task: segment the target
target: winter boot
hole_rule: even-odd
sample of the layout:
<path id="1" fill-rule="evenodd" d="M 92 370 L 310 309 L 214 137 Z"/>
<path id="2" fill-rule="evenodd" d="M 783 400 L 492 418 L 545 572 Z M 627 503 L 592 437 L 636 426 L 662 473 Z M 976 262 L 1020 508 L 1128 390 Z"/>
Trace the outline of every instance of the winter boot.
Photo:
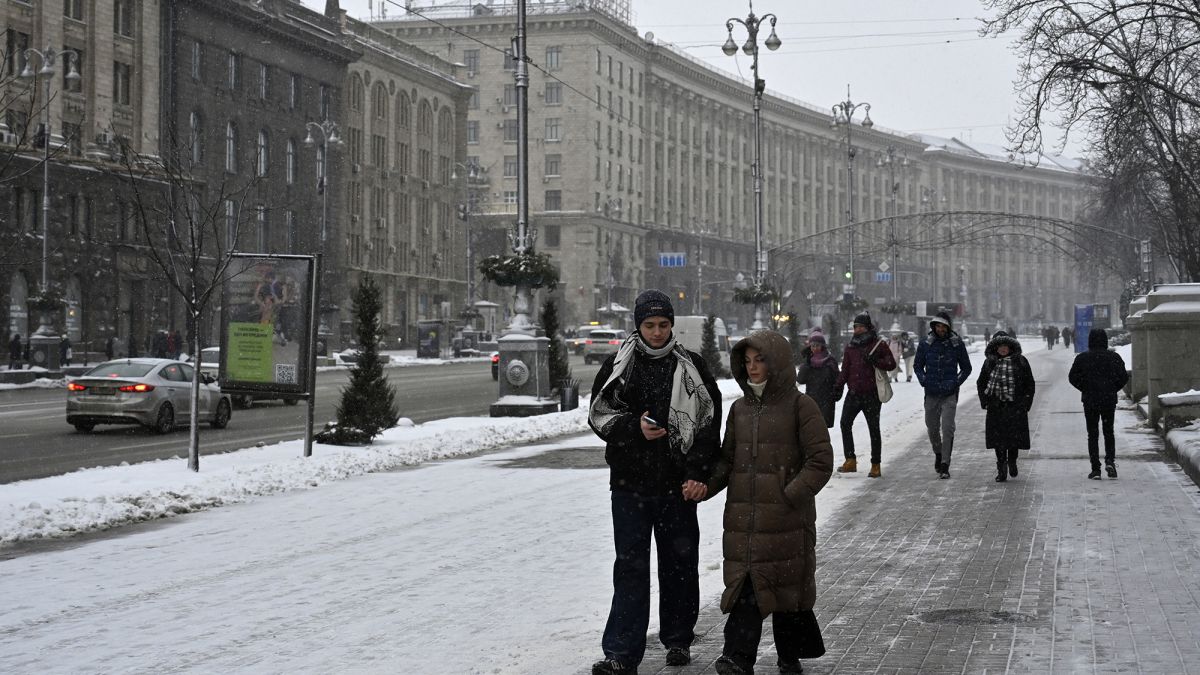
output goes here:
<path id="1" fill-rule="evenodd" d="M 1006 464 L 1006 454 L 1004 449 L 995 449 L 997 472 L 995 479 L 996 482 L 1005 482 L 1007 479 Z"/>
<path id="2" fill-rule="evenodd" d="M 681 666 L 686 665 L 691 662 L 690 648 L 686 647 L 676 647 L 668 649 L 665 661 L 667 666 Z"/>
<path id="3" fill-rule="evenodd" d="M 949 462 L 944 462 L 941 466 L 938 476 L 939 479 L 949 479 L 951 476 L 949 470 Z"/>
<path id="4" fill-rule="evenodd" d="M 592 669 L 592 675 L 625 675 L 627 674 L 636 675 L 638 668 L 634 666 L 627 665 L 616 659 L 607 658 L 593 664 Z"/>
<path id="5" fill-rule="evenodd" d="M 716 672 L 720 675 L 749 675 L 753 673 L 753 668 L 748 669 L 744 667 L 732 658 L 725 655 L 718 658 L 714 664 Z"/>
<path id="6" fill-rule="evenodd" d="M 843 464 L 837 468 L 837 473 L 849 473 L 857 471 L 856 458 L 852 456 L 846 458 Z"/>
<path id="7" fill-rule="evenodd" d="M 872 463 L 871 468 L 868 474 L 868 478 L 877 478 L 881 477 L 881 463 Z"/>
<path id="8" fill-rule="evenodd" d="M 1112 479 L 1116 479 L 1118 476 L 1117 470 L 1114 462 L 1107 462 L 1105 466 L 1106 471 L 1108 478 Z"/>
<path id="9" fill-rule="evenodd" d="M 934 467 L 935 469 L 935 473 L 940 475 L 942 469 L 941 454 L 935 454 L 935 463 Z"/>
<path id="10" fill-rule="evenodd" d="M 782 675 L 802 675 L 804 671 L 798 658 L 794 661 L 786 662 L 781 659 L 777 661 L 778 672 Z"/>
<path id="11" fill-rule="evenodd" d="M 1013 477 L 1018 476 L 1017 460 L 1019 451 L 1015 448 L 1008 450 L 1008 456 L 1007 460 L 1009 476 Z"/>

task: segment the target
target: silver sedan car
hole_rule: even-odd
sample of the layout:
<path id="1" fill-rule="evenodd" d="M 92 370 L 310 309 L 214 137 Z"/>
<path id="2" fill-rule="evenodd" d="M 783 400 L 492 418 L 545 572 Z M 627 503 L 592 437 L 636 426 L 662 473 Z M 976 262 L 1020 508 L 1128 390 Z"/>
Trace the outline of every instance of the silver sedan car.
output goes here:
<path id="1" fill-rule="evenodd" d="M 190 407 L 192 365 L 168 359 L 144 358 L 131 358 L 104 362 L 68 384 L 66 414 L 68 422 L 81 432 L 89 432 L 98 424 L 138 424 L 146 426 L 159 433 L 167 433 L 177 425 L 187 423 Z M 224 428 L 230 420 L 232 407 L 230 397 L 222 393 L 209 376 L 202 375 L 198 404 L 198 417 L 215 428 Z"/>

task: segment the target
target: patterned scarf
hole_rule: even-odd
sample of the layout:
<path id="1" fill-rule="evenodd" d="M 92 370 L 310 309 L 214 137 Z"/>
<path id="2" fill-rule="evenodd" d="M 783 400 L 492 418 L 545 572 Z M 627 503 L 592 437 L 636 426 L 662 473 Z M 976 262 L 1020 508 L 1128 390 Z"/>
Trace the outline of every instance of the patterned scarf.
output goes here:
<path id="1" fill-rule="evenodd" d="M 674 334 L 663 347 L 656 349 L 650 348 L 636 331 L 621 345 L 615 358 L 612 372 L 596 397 L 591 402 L 589 416 L 592 426 L 606 435 L 618 421 L 619 415 L 630 412 L 627 403 L 621 400 L 620 393 L 626 379 L 626 372 L 635 357 L 635 350 L 650 358 L 656 359 L 674 355 L 676 364 L 673 370 L 672 389 L 666 426 L 670 448 L 685 454 L 690 450 L 698 430 L 711 423 L 714 415 L 714 405 L 698 371 L 685 349 L 677 343 Z"/>
<path id="2" fill-rule="evenodd" d="M 1005 357 L 1001 357 L 997 359 L 984 393 L 1001 401 L 1015 401 L 1015 384 L 1012 355 Z"/>

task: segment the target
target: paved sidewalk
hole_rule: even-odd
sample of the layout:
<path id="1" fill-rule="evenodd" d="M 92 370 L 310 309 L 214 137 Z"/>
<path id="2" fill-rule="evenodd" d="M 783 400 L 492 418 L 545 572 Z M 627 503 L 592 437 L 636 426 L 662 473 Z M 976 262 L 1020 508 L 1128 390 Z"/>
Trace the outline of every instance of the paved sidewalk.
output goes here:
<path id="1" fill-rule="evenodd" d="M 1065 382 L 1071 354 L 1057 351 L 1036 353 L 1031 360 L 1040 387 L 1031 420 L 1034 449 L 1022 455 L 1019 478 L 995 484 L 995 457 L 982 447 L 984 414 L 972 399 L 960 407 L 952 480 L 936 480 L 926 444 L 891 463 L 885 441 L 884 478 L 871 483 L 818 533 L 817 611 L 828 651 L 824 658 L 803 662 L 806 673 L 1200 673 L 1200 495 L 1195 484 L 1163 457 L 1161 445 L 1124 401 L 1117 417 L 1119 480 L 1089 481 L 1083 418 L 1076 393 Z M 712 597 L 703 608 L 691 667 L 665 668 L 661 649 L 653 637 L 640 673 L 709 673 L 721 650 L 724 619 Z M 768 620 L 756 673 L 777 673 Z"/>

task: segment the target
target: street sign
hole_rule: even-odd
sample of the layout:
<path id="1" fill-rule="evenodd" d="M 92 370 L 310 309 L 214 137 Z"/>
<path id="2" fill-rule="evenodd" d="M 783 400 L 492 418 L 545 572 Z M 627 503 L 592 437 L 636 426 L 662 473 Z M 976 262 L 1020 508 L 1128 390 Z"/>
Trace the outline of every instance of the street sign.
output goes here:
<path id="1" fill-rule="evenodd" d="M 874 272 L 874 281 L 877 283 L 891 282 L 893 277 L 892 273 L 884 271 L 879 272 Z"/>
<path id="2" fill-rule="evenodd" d="M 687 257 L 685 252 L 659 252 L 659 266 L 665 268 L 679 268 L 687 266 Z"/>
<path id="3" fill-rule="evenodd" d="M 881 262 L 878 268 L 881 272 L 886 272 L 890 269 L 890 265 L 885 261 Z"/>

